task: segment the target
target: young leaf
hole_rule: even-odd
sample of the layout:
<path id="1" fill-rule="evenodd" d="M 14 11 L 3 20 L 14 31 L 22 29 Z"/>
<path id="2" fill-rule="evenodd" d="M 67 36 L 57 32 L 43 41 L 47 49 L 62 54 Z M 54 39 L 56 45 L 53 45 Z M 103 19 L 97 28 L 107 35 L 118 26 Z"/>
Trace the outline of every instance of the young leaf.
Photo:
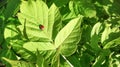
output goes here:
<path id="1" fill-rule="evenodd" d="M 111 31 L 110 24 L 106 24 L 105 30 L 103 32 L 101 38 L 101 43 L 103 43 L 107 38 L 108 40 L 109 35 Z"/>
<path id="2" fill-rule="evenodd" d="M 57 35 L 55 39 L 55 44 L 56 48 L 60 48 L 61 54 L 68 56 L 74 53 L 77 47 L 77 45 L 80 40 L 80 30 L 81 32 L 80 28 L 82 17 L 82 16 L 79 17 L 74 19 L 69 22 Z"/>
<path id="3" fill-rule="evenodd" d="M 95 24 L 91 32 L 91 37 L 96 34 L 98 35 L 100 31 L 101 23 L 99 22 Z"/>

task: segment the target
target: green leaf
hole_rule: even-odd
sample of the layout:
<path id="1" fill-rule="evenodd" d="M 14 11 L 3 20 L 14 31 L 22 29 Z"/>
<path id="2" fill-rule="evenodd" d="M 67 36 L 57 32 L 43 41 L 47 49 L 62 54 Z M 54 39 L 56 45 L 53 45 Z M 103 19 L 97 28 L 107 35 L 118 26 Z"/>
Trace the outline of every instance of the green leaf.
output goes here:
<path id="1" fill-rule="evenodd" d="M 75 53 L 74 55 L 67 57 L 66 60 L 67 61 L 69 62 L 69 66 L 71 62 L 71 66 L 76 67 L 82 67 L 81 63 L 82 64 L 81 62 L 80 64 L 80 60 L 77 58 L 79 58 Z M 82 57 L 81 59 L 83 59 Z M 88 59 L 88 58 L 87 57 L 87 59 Z M 85 59 L 85 61 L 86 61 L 86 60 Z"/>
<path id="2" fill-rule="evenodd" d="M 101 50 L 101 51 L 98 56 L 95 60 L 94 65 L 93 63 L 92 67 L 101 67 L 104 62 L 106 62 L 106 59 L 110 58 L 105 56 L 109 56 L 110 54 L 110 50 L 108 49 L 104 49 L 106 50 Z"/>
<path id="3" fill-rule="evenodd" d="M 7 62 L 2 59 L 2 57 L 5 57 L 12 60 L 16 60 L 17 58 L 14 52 L 10 49 L 3 49 L 1 50 L 0 51 L 1 51 L 0 54 L 0 60 L 5 64 L 6 64 L 7 67 L 11 67 L 10 66 Z"/>
<path id="4" fill-rule="evenodd" d="M 120 45 L 120 37 L 119 37 L 115 39 L 114 39 L 111 41 L 105 44 L 104 49 L 106 49 L 117 46 L 118 45 Z"/>
<path id="5" fill-rule="evenodd" d="M 6 39 L 7 43 L 11 44 L 10 45 L 16 53 L 20 55 L 22 59 L 23 58 L 26 59 L 26 60 L 35 62 L 35 58 L 36 59 L 34 54 L 27 50 L 22 47 L 25 42 L 25 40 L 23 40 L 22 35 L 21 37 L 20 32 L 17 31 L 19 30 L 17 30 L 15 25 L 10 23 L 6 26 L 4 33 L 5 41 Z M 8 33 L 9 33 L 9 34 L 8 35 Z"/>
<path id="6" fill-rule="evenodd" d="M 90 67 L 90 66 L 89 62 L 90 64 L 93 58 L 91 55 L 85 52 L 81 54 L 83 55 L 80 56 L 81 59 L 79 60 L 79 67 Z M 75 60 L 74 63 L 76 63 Z M 77 65 L 78 65 L 78 64 L 74 64 Z"/>
<path id="7" fill-rule="evenodd" d="M 106 22 L 106 26 L 102 34 L 101 39 L 101 43 L 102 43 L 107 39 L 109 38 L 109 35 L 111 31 L 110 25 L 112 24 L 107 24 Z"/>
<path id="8" fill-rule="evenodd" d="M 7 20 L 8 18 L 15 15 L 18 10 L 19 6 L 21 1 L 19 0 L 14 0 L 16 1 L 10 0 L 9 0 L 7 6 L 7 7 L 4 12 L 4 15 Z"/>
<path id="9" fill-rule="evenodd" d="M 10 63 L 11 65 L 11 67 L 34 67 L 36 66 L 32 63 L 23 61 L 13 60 L 8 59 L 4 57 L 2 57 L 2 59 Z"/>
<path id="10" fill-rule="evenodd" d="M 55 51 L 57 50 L 44 50 L 46 51 L 41 50 L 40 52 L 39 50 L 40 56 L 41 54 L 48 63 L 53 63 L 51 61 L 53 60 L 54 62 L 53 58 L 55 55 L 56 53 L 60 54 L 57 52 Z"/>
<path id="11" fill-rule="evenodd" d="M 37 53 L 37 62 L 36 60 L 37 67 L 48 67 L 48 65 L 44 58 L 41 54 L 40 55 L 38 51 Z"/>
<path id="12" fill-rule="evenodd" d="M 79 9 L 80 13 L 84 15 L 86 17 L 91 17 L 89 18 L 95 17 L 97 12 L 96 12 L 95 8 L 96 9 L 93 3 L 92 4 L 92 0 L 88 0 L 86 1 L 82 0 L 80 4 L 81 4 L 78 9 Z M 87 4 L 87 5 L 86 6 L 86 4 Z M 82 11 L 83 11 L 83 12 L 82 13 Z"/>
<path id="13" fill-rule="evenodd" d="M 56 5 L 53 3 L 49 10 L 48 24 L 48 33 L 50 36 L 50 38 L 55 39 L 56 36 L 60 29 L 61 29 L 62 25 L 61 15 L 59 10 L 57 6 L 56 8 Z"/>
<path id="14" fill-rule="evenodd" d="M 73 4 L 74 4 L 73 7 L 76 14 L 78 14 L 78 13 L 86 17 L 87 17 L 91 18 L 96 16 L 96 12 L 95 7 L 91 1 L 92 0 L 86 0 L 88 1 L 82 0 L 77 0 L 79 1 L 75 0 Z"/>
<path id="15" fill-rule="evenodd" d="M 53 1 L 56 5 L 60 7 L 61 6 L 62 6 L 68 3 L 70 1 L 68 0 L 53 0 Z"/>
<path id="16" fill-rule="evenodd" d="M 96 34 L 98 35 L 100 31 L 101 23 L 99 22 L 95 24 L 91 32 L 91 37 Z"/>
<path id="17" fill-rule="evenodd" d="M 27 60 L 25 61 L 29 61 L 35 63 L 37 58 L 36 59 L 36 55 L 33 53 L 23 48 L 21 44 L 25 44 L 21 42 L 20 43 L 20 39 L 19 42 L 13 43 L 15 45 L 12 45 L 13 50 L 17 53 L 15 54 L 18 54 L 20 58 L 21 60 L 21 58 Z"/>
<path id="18" fill-rule="evenodd" d="M 23 47 L 28 50 L 30 51 L 43 50 L 55 50 L 56 49 L 55 45 L 52 44 L 48 42 L 27 42 L 23 44 Z"/>
<path id="19" fill-rule="evenodd" d="M 13 41 L 17 40 L 15 39 L 20 39 L 21 35 L 20 37 L 20 34 L 16 28 L 16 27 L 17 26 L 12 23 L 7 23 L 9 24 L 5 27 L 4 36 L 6 41 L 11 44 L 13 43 Z M 9 33 L 9 34 L 8 35 L 8 33 Z"/>
<path id="20" fill-rule="evenodd" d="M 48 8 L 46 4 L 42 1 L 40 0 L 36 0 L 38 1 L 32 1 L 30 2 L 26 1 L 22 1 L 22 4 L 20 6 L 20 12 L 22 13 L 18 13 L 18 17 L 20 21 L 22 24 L 21 28 L 22 27 L 24 27 L 24 31 L 23 34 L 27 34 L 23 36 L 29 37 L 28 38 L 29 40 L 34 41 L 44 41 L 42 40 L 47 41 L 51 41 L 50 36 L 47 32 L 48 28 Z M 42 31 L 39 27 L 40 24 L 44 26 L 44 28 Z"/>
<path id="21" fill-rule="evenodd" d="M 120 14 L 119 10 L 120 12 L 119 6 L 120 8 L 120 3 L 119 5 L 120 1 L 119 0 L 115 0 L 111 5 L 112 6 L 107 6 L 109 7 L 108 10 L 109 14 L 113 15 L 112 14 L 120 15 Z"/>
<path id="22" fill-rule="evenodd" d="M 74 12 L 73 1 L 71 1 L 69 2 L 69 8 L 68 8 L 69 10 L 66 10 L 62 12 L 66 14 L 63 15 L 63 20 L 69 20 L 69 19 L 72 19 L 75 18 L 77 16 L 76 13 Z M 67 8 L 67 6 L 63 8 Z M 64 12 L 67 11 L 66 13 Z M 70 10 L 70 11 L 69 11 Z"/>
<path id="23" fill-rule="evenodd" d="M 57 34 L 57 33 L 60 29 L 62 27 L 61 24 L 62 26 L 61 22 L 62 24 L 61 20 L 61 16 L 59 10 L 56 6 L 57 5 L 53 4 L 52 5 L 49 10 L 47 6 L 43 1 L 38 0 L 36 1 L 31 1 L 31 3 L 27 2 L 28 1 L 23 1 L 20 7 L 20 9 L 21 13 L 18 13 L 18 17 L 20 21 L 22 24 L 22 26 L 18 26 L 23 28 L 20 28 L 24 30 L 22 30 L 24 35 L 24 36 L 30 40 L 31 41 L 52 41 L 52 37 L 54 39 Z M 40 24 L 44 26 L 44 28 L 42 31 L 39 27 Z"/>
<path id="24" fill-rule="evenodd" d="M 92 35 L 90 42 L 91 42 L 90 45 L 92 48 L 96 53 L 100 51 L 99 45 L 98 44 L 99 40 L 99 36 L 98 35 L 94 35 L 93 37 Z"/>
<path id="25" fill-rule="evenodd" d="M 69 22 L 57 35 L 55 39 L 55 46 L 58 48 L 60 48 L 61 54 L 68 56 L 72 54 L 76 51 L 77 45 L 80 40 L 80 30 L 81 32 L 80 28 L 82 17 L 82 16 L 79 17 L 74 19 Z"/>
<path id="26" fill-rule="evenodd" d="M 112 52 L 110 58 L 109 63 L 109 67 L 114 67 L 112 66 L 116 67 L 119 67 L 120 65 L 120 54 L 113 55 L 115 54 L 113 53 Z"/>
<path id="27" fill-rule="evenodd" d="M 1 57 L 5 57 L 11 59 L 15 59 L 13 60 L 17 59 L 15 54 L 12 50 L 8 49 L 2 49 L 4 50 L 0 50 L 2 51 L 0 55 L 0 60 L 1 58 Z"/>
<path id="28" fill-rule="evenodd" d="M 52 58 L 51 65 L 51 67 L 60 67 L 60 53 L 59 49 L 58 49 L 55 54 Z"/>

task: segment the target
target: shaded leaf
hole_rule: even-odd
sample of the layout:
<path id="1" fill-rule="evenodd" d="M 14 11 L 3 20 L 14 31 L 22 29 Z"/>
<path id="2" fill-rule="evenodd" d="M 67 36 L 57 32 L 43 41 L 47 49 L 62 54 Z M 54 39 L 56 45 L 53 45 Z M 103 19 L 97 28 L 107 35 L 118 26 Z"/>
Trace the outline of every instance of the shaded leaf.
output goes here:
<path id="1" fill-rule="evenodd" d="M 32 63 L 23 61 L 11 60 L 4 57 L 2 57 L 2 59 L 10 63 L 12 67 L 34 67 L 36 66 Z"/>
<path id="2" fill-rule="evenodd" d="M 115 39 L 114 39 L 111 41 L 105 44 L 104 49 L 106 49 L 117 46 L 118 45 L 120 45 L 120 37 L 119 37 Z"/>
<path id="3" fill-rule="evenodd" d="M 10 16 L 11 17 L 14 16 L 19 9 L 20 1 L 21 0 L 14 0 L 16 1 L 10 0 L 9 0 L 7 6 L 7 7 L 4 12 L 4 15 L 7 20 Z"/>
<path id="4" fill-rule="evenodd" d="M 37 62 L 36 60 L 37 67 L 48 67 L 48 65 L 44 58 L 41 54 L 40 55 L 38 51 L 37 53 Z"/>

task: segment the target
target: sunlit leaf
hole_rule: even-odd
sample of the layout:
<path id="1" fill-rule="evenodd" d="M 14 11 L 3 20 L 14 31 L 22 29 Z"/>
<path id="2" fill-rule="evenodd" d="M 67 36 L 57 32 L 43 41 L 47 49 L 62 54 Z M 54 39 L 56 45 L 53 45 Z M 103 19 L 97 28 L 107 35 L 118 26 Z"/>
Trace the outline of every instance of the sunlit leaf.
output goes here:
<path id="1" fill-rule="evenodd" d="M 23 43 L 23 47 L 28 50 L 30 51 L 43 50 L 52 50 L 56 49 L 54 45 L 50 43 L 46 42 L 28 42 L 24 44 Z"/>
<path id="2" fill-rule="evenodd" d="M 99 22 L 95 24 L 91 32 L 91 37 L 96 34 L 98 35 L 100 31 L 101 23 Z"/>
<path id="3" fill-rule="evenodd" d="M 21 28 L 22 27 L 24 27 L 23 30 L 24 28 L 23 34 L 27 34 L 23 36 L 26 36 L 29 40 L 34 41 L 44 41 L 42 40 L 47 41 L 51 41 L 50 34 L 47 33 L 48 27 L 48 8 L 46 4 L 42 1 L 36 0 L 38 1 L 33 1 L 29 2 L 25 1 L 22 1 L 22 4 L 20 6 L 20 14 L 19 12 L 18 17 L 20 21 L 22 24 Z M 39 27 L 40 24 L 44 26 L 44 30 L 41 30 Z"/>
<path id="4" fill-rule="evenodd" d="M 66 55 L 70 55 L 74 53 L 76 51 L 77 45 L 80 40 L 80 30 L 81 32 L 80 28 L 82 17 L 82 16 L 79 17 L 74 19 L 69 22 L 57 35 L 55 39 L 55 46 L 59 48 L 60 48 L 61 54 Z"/>
<path id="5" fill-rule="evenodd" d="M 110 24 L 106 24 L 106 26 L 102 34 L 101 39 L 101 43 L 102 43 L 107 39 L 109 38 L 109 35 L 111 31 Z"/>

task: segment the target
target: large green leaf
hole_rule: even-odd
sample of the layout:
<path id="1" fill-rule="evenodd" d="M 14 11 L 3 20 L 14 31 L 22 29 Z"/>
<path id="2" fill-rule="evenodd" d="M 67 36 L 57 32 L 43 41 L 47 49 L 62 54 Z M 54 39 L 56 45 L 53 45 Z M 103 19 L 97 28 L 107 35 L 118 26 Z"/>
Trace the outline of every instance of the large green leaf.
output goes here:
<path id="1" fill-rule="evenodd" d="M 34 41 L 40 41 L 44 39 L 44 41 L 51 41 L 50 38 L 49 34 L 47 33 L 48 27 L 48 8 L 46 4 L 42 1 L 36 0 L 38 1 L 32 1 L 30 2 L 26 1 L 22 1 L 22 4 L 20 6 L 20 12 L 22 12 L 18 14 L 18 17 L 21 23 L 22 23 L 22 27 L 21 25 L 22 28 L 23 26 L 25 31 L 22 33 L 26 33 L 27 34 L 23 36 L 29 37 L 28 38 L 29 40 Z M 39 27 L 40 24 L 44 26 L 45 27 L 44 30 L 41 30 Z"/>
<path id="2" fill-rule="evenodd" d="M 81 32 L 80 28 L 82 16 L 79 17 L 74 19 L 69 22 L 57 35 L 55 39 L 55 46 L 58 48 L 60 48 L 61 54 L 68 56 L 74 53 L 77 47 L 77 45 L 80 40 L 80 30 Z"/>
<path id="3" fill-rule="evenodd" d="M 22 1 L 22 3 L 20 7 L 20 12 L 22 13 L 18 13 L 18 17 L 20 21 L 22 24 L 23 25 L 19 27 L 23 27 L 21 28 L 24 29 L 23 35 L 24 33 L 25 35 L 23 36 L 27 37 L 30 41 L 52 41 L 52 36 L 54 32 L 54 39 L 57 32 L 56 33 L 56 29 L 57 31 L 60 29 L 61 23 L 60 25 L 61 21 L 61 18 L 59 10 L 55 5 L 56 4 L 52 4 L 52 5 L 49 10 L 47 6 L 43 1 L 39 0 L 35 0 L 37 1 L 32 1 L 30 2 L 26 1 Z M 44 27 L 44 28 L 42 31 L 39 27 L 39 25 L 43 25 Z M 56 28 L 55 32 L 54 30 L 53 32 L 53 28 Z"/>

